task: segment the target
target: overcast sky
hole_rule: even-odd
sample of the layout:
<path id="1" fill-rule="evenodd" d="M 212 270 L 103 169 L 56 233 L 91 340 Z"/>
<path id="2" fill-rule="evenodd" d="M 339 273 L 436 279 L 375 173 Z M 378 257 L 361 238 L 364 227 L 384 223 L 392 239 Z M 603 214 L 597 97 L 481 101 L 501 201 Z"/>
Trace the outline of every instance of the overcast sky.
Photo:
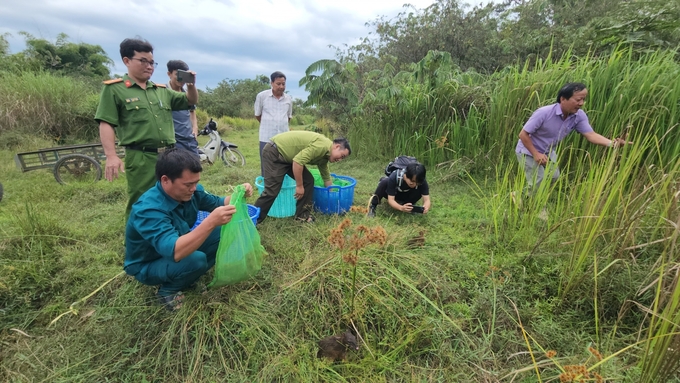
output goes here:
<path id="1" fill-rule="evenodd" d="M 17 32 L 25 31 L 37 37 L 53 41 L 59 33 L 66 33 L 72 42 L 83 42 L 101 46 L 115 63 L 111 73 L 124 74 L 126 69 L 119 56 L 119 44 L 126 37 L 142 36 L 154 45 L 154 57 L 160 64 L 152 78 L 156 82 L 167 82 L 165 63 L 171 59 L 183 59 L 197 74 L 198 88 L 215 87 L 220 80 L 253 78 L 260 74 L 268 75 L 279 69 L 287 75 L 287 89 L 293 97 L 306 99 L 306 92 L 298 87 L 298 82 L 310 64 L 320 59 L 335 58 L 335 50 L 328 46 L 354 45 L 371 30 L 364 25 L 382 15 L 392 18 L 404 10 L 403 3 L 409 3 L 419 10 L 430 5 L 436 0 L 186 0 L 22 0 L 1 0 L 0 5 L 0 34 L 9 33 L 10 50 L 14 53 L 25 49 L 24 39 Z"/>

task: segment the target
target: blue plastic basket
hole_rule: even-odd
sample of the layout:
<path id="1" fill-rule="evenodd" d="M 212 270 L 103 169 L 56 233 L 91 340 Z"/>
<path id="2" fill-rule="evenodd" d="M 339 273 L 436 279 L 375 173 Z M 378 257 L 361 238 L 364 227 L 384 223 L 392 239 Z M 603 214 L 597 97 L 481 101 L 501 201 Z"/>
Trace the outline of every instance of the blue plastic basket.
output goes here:
<path id="1" fill-rule="evenodd" d="M 210 213 L 205 211 L 198 211 L 197 218 L 197 219 L 194 225 L 190 230 L 194 230 Z"/>
<path id="2" fill-rule="evenodd" d="M 338 179 L 348 182 L 349 184 L 345 186 L 340 186 L 334 185 L 327 187 L 314 186 L 314 209 L 324 214 L 343 214 L 350 210 L 354 199 L 354 191 L 356 184 L 356 180 L 350 177 L 344 176 L 339 176 L 335 174 L 331 174 L 332 177 Z"/>
<path id="3" fill-rule="evenodd" d="M 247 204 L 248 210 L 248 214 L 254 224 L 256 225 L 260 214 L 260 208 L 253 205 Z"/>
<path id="4" fill-rule="evenodd" d="M 269 211 L 267 215 L 270 217 L 281 218 L 294 216 L 296 209 L 296 201 L 294 197 L 296 185 L 295 180 L 287 175 L 286 175 L 279 193 Z M 262 176 L 258 176 L 255 181 L 255 184 L 260 194 L 264 193 L 264 180 Z"/>
<path id="5" fill-rule="evenodd" d="M 256 207 L 252 205 L 248 204 L 248 214 L 254 224 L 256 225 L 260 214 L 260 208 Z M 211 213 L 204 211 L 198 211 L 197 219 L 194 225 L 190 230 L 193 230 Z"/>

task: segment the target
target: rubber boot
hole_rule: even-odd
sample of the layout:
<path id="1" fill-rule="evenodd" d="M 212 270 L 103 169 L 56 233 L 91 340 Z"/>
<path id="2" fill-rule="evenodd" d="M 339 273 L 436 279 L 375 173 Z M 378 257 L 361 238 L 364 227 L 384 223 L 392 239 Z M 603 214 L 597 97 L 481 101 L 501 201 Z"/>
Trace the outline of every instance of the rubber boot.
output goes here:
<path id="1" fill-rule="evenodd" d="M 379 200 L 378 196 L 374 195 L 372 195 L 369 199 L 367 217 L 371 218 L 375 217 L 376 213 L 376 208 L 378 204 Z"/>

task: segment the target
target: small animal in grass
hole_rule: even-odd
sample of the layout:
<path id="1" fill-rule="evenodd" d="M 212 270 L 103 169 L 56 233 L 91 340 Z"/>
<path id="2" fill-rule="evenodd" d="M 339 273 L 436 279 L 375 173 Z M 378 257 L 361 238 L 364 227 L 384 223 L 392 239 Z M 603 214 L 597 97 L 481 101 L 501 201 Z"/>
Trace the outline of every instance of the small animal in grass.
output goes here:
<path id="1" fill-rule="evenodd" d="M 345 360 L 348 349 L 358 350 L 359 348 L 355 335 L 349 330 L 348 330 L 341 334 L 330 336 L 323 339 L 319 340 L 318 345 L 320 349 L 317 354 L 317 358 L 325 357 L 333 360 L 334 361 Z"/>
<path id="2" fill-rule="evenodd" d="M 408 240 L 407 241 L 407 246 L 411 248 L 417 247 L 421 247 L 424 245 L 425 241 L 425 235 L 426 231 L 425 230 L 421 230 L 418 235 Z"/>

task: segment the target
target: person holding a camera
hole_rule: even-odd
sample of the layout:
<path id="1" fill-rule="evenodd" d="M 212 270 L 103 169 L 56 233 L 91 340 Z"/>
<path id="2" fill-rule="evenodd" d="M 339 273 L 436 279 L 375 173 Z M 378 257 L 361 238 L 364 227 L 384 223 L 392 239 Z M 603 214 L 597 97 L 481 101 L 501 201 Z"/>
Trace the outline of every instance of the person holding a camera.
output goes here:
<path id="1" fill-rule="evenodd" d="M 420 213 L 425 214 L 430 210 L 431 204 L 429 193 L 429 186 L 426 179 L 426 170 L 425 166 L 417 162 L 407 164 L 404 169 L 399 169 L 395 170 L 388 176 L 381 179 L 374 193 L 369 200 L 367 217 L 375 217 L 377 207 L 383 198 L 386 198 L 390 207 L 401 212 L 412 213 Z M 423 207 L 414 205 L 422 198 L 423 202 Z"/>
<path id="2" fill-rule="evenodd" d="M 172 111 L 175 134 L 176 146 L 189 151 L 198 156 L 198 143 L 196 138 L 198 134 L 198 125 L 195 111 L 196 106 L 191 104 L 189 110 L 182 110 Z M 189 67 L 183 60 L 170 60 L 167 64 L 168 74 L 169 80 L 167 86 L 177 92 L 185 93 L 184 84 L 191 79 Z"/>

